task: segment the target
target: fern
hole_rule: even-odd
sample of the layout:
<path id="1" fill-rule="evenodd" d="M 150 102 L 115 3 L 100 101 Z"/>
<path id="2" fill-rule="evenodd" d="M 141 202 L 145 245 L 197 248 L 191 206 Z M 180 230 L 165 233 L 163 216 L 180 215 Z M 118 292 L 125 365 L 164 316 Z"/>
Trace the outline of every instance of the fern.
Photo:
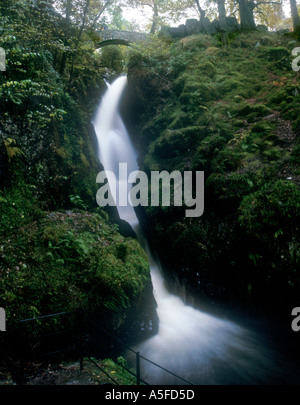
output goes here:
<path id="1" fill-rule="evenodd" d="M 4 141 L 4 144 L 5 148 L 8 158 L 9 162 L 14 158 L 20 156 L 25 156 L 24 152 L 22 150 L 15 146 L 16 143 L 14 139 L 8 138 Z"/>

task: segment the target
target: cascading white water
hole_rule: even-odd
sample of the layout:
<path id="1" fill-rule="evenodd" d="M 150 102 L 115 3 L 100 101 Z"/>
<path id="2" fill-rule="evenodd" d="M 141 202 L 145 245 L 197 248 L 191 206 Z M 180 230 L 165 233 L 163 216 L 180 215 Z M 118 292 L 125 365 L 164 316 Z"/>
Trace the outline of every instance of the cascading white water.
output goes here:
<path id="1" fill-rule="evenodd" d="M 159 331 L 155 336 L 140 344 L 137 350 L 145 357 L 178 375 L 196 384 L 242 384 L 275 383 L 282 380 L 284 362 L 278 365 L 279 357 L 274 361 L 274 352 L 261 343 L 255 334 L 233 322 L 212 316 L 187 305 L 179 298 L 168 292 L 157 262 L 153 259 L 146 242 L 142 239 L 142 243 L 148 254 L 151 271 L 151 275 L 159 320 Z M 110 85 L 100 104 L 93 121 L 99 144 L 99 158 L 105 169 L 114 172 L 118 180 L 119 163 L 128 163 L 128 173 L 138 170 L 137 156 L 119 113 L 118 106 L 127 82 L 127 76 L 121 76 Z M 143 360 L 142 365 L 142 378 L 152 384 L 182 384 L 182 381 L 151 364 Z M 129 223 L 140 238 L 139 225 L 134 209 L 129 203 L 126 207 L 121 206 L 117 207 L 121 218 Z"/>
<path id="2" fill-rule="evenodd" d="M 119 163 L 127 163 L 127 167 L 128 173 L 138 170 L 137 159 L 137 155 L 131 143 L 126 129 L 118 111 L 119 102 L 127 82 L 127 76 L 121 76 L 111 85 L 108 84 L 108 90 L 105 94 L 101 102 L 93 122 L 98 139 L 99 147 L 99 159 L 106 171 L 110 171 L 116 174 L 117 184 L 117 195 L 114 194 L 114 189 L 110 188 L 115 201 L 118 202 L 119 178 L 118 180 Z M 135 229 L 138 224 L 138 220 L 132 206 L 129 204 L 117 207 L 120 217 L 125 220 Z"/>

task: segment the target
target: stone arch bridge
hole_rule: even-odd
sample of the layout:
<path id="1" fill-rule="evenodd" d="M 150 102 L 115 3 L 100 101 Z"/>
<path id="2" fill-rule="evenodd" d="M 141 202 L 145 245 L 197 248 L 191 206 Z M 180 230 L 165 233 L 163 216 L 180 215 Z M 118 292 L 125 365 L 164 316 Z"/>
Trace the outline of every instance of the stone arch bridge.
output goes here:
<path id="1" fill-rule="evenodd" d="M 145 41 L 148 37 L 148 35 L 143 33 L 138 32 L 134 32 L 121 30 L 116 30 L 104 29 L 99 32 L 101 39 L 101 40 L 97 45 L 99 48 L 110 45 L 124 45 L 128 46 L 132 43 L 136 43 Z"/>

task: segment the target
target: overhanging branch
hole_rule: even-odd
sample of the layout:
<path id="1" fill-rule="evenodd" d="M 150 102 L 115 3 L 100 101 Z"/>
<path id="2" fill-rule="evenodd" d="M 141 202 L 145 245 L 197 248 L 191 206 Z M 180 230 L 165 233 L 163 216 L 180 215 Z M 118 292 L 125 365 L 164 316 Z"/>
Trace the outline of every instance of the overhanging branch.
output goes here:
<path id="1" fill-rule="evenodd" d="M 256 8 L 262 4 L 269 4 L 282 5 L 282 2 L 270 1 L 259 1 L 261 2 L 254 3 L 254 8 Z"/>

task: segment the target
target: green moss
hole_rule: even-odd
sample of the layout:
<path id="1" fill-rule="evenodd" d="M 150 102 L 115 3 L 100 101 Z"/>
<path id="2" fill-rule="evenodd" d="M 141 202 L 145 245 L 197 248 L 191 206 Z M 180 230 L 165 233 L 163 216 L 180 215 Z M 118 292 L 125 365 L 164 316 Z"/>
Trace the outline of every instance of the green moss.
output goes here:
<path id="1" fill-rule="evenodd" d="M 247 120 L 250 122 L 253 122 L 255 118 L 259 118 L 264 117 L 271 113 L 273 111 L 265 105 L 261 104 L 246 104 L 238 110 L 238 114 L 241 116 L 247 116 Z"/>
<path id="2" fill-rule="evenodd" d="M 233 173 L 229 175 L 225 175 L 214 173 L 209 176 L 206 182 L 207 191 L 213 193 L 216 198 L 221 201 L 229 200 L 232 202 L 236 201 L 240 201 L 242 197 L 249 194 L 253 190 L 254 186 L 254 178 L 253 174 L 247 172 L 242 174 L 237 173 Z"/>
<path id="3" fill-rule="evenodd" d="M 296 232 L 300 209 L 300 192 L 299 187 L 290 181 L 280 180 L 278 182 L 265 184 L 262 189 L 244 198 L 239 209 L 239 223 L 245 228 L 247 232 L 254 235 L 260 239 L 267 241 L 269 237 L 274 237 L 276 231 L 281 228 L 285 228 L 291 238 L 291 232 Z"/>
<path id="4" fill-rule="evenodd" d="M 282 156 L 282 151 L 280 148 L 276 147 L 272 147 L 270 148 L 269 148 L 263 152 L 263 157 L 269 161 L 271 162 L 278 161 Z"/>
<path id="5" fill-rule="evenodd" d="M 179 155 L 188 150 L 195 144 L 195 139 L 197 143 L 205 134 L 202 127 L 190 126 L 192 127 L 187 127 L 173 130 L 169 129 L 167 130 L 155 141 L 153 150 L 155 155 L 157 155 L 162 158 L 169 158 L 174 156 Z"/>
<path id="6" fill-rule="evenodd" d="M 30 223 L 43 217 L 44 213 L 41 208 L 41 206 L 36 197 L 36 189 L 24 183 L 19 189 L 15 187 L 2 191 L 0 189 L 0 208 L 1 212 L 0 229 L 0 239 L 5 239 L 10 232 L 15 232 Z"/>
<path id="7" fill-rule="evenodd" d="M 197 64 L 197 68 L 199 72 L 201 75 L 205 75 L 212 79 L 213 78 L 216 76 L 217 72 L 217 70 L 214 64 L 207 60 L 199 60 L 201 61 Z"/>
<path id="8" fill-rule="evenodd" d="M 290 56 L 288 50 L 285 48 L 287 47 L 272 47 L 264 49 L 264 57 L 271 61 L 278 61 L 282 60 L 282 58 L 288 57 Z"/>
<path id="9" fill-rule="evenodd" d="M 150 279 L 149 267 L 146 255 L 136 240 L 122 237 L 114 227 L 106 221 L 105 216 L 83 212 L 75 212 L 69 211 L 68 213 L 58 212 L 48 212 L 44 218 L 27 224 L 17 230 L 11 230 L 8 237 L 1 242 L 0 289 L 0 301 L 7 310 L 7 318 L 10 323 L 17 319 L 61 311 L 85 310 L 91 312 L 96 310 L 106 317 L 108 324 L 113 322 L 114 316 L 132 307 L 143 293 L 145 286 Z"/>
<path id="10" fill-rule="evenodd" d="M 221 89 L 222 93 L 226 93 L 225 94 L 232 91 L 233 90 L 240 88 L 240 89 L 243 88 L 243 84 L 240 81 L 233 77 L 233 78 L 226 79 L 222 82 L 221 87 Z"/>
<path id="11" fill-rule="evenodd" d="M 221 173 L 229 171 L 234 171 L 242 167 L 243 163 L 242 162 L 242 156 L 240 152 L 229 148 L 219 150 L 215 150 L 215 156 L 212 161 L 210 166 L 210 170 L 213 172 L 221 172 Z"/>
<path id="12" fill-rule="evenodd" d="M 188 37 L 183 38 L 180 42 L 182 47 L 187 50 L 196 52 L 200 50 L 198 49 L 204 50 L 208 47 L 211 42 L 211 38 L 207 35 L 201 34 L 197 35 L 192 35 Z"/>
<path id="13" fill-rule="evenodd" d="M 102 373 L 97 367 L 94 367 L 92 373 L 94 381 L 96 385 L 107 384 L 111 384 L 113 379 L 117 384 L 122 385 L 136 385 L 136 378 L 130 372 L 126 370 L 129 367 L 126 361 L 123 357 L 119 357 L 115 360 L 109 359 L 105 359 L 101 360 L 93 359 L 101 368 L 106 373 Z M 111 380 L 108 376 L 112 376 Z"/>
<path id="14" fill-rule="evenodd" d="M 253 133 L 266 133 L 268 134 L 273 128 L 273 127 L 269 122 L 265 121 L 260 121 L 252 126 L 251 131 Z"/>
<path id="15" fill-rule="evenodd" d="M 300 127 L 299 90 L 293 71 L 286 69 L 290 59 L 289 39 L 277 34 L 257 32 L 253 33 L 229 35 L 230 46 L 224 52 L 217 42 L 206 45 L 206 49 L 186 48 L 184 41 L 179 42 L 176 49 L 182 51 L 187 63 L 184 71 L 177 70 L 174 76 L 170 75 L 171 51 L 168 59 L 162 59 L 166 70 L 161 70 L 162 60 L 158 63 L 157 69 L 166 79 L 165 85 L 170 91 L 154 97 L 139 88 L 145 97 L 146 107 L 141 121 L 137 123 L 138 138 L 151 140 L 146 147 L 141 149 L 143 166 L 153 170 L 205 170 L 205 211 L 202 217 L 189 221 L 182 211 L 154 209 L 147 209 L 150 231 L 152 242 L 167 265 L 198 295 L 210 289 L 207 285 L 221 286 L 239 296 L 247 295 L 247 299 L 256 300 L 261 287 L 261 302 L 265 303 L 267 295 L 276 294 L 278 280 L 283 283 L 284 277 L 289 277 L 290 284 L 286 283 L 282 290 L 287 297 L 292 290 L 295 298 L 297 280 L 294 271 L 296 267 L 296 233 L 298 188 L 297 184 L 299 171 L 297 136 Z M 201 286 L 196 283 L 194 275 L 201 272 Z M 286 181 L 282 180 L 288 178 L 295 179 L 295 183 Z M 278 278 L 271 272 L 278 268 Z M 145 126 L 148 130 L 139 132 L 139 128 Z M 290 209 L 288 199 L 292 201 Z"/>
<path id="16" fill-rule="evenodd" d="M 187 109 L 191 106 L 196 106 L 200 104 L 205 103 L 209 101 L 216 100 L 218 97 L 218 93 L 216 89 L 213 85 L 209 84 L 201 83 L 189 83 L 185 85 L 182 93 L 179 98 L 182 105 Z"/>

